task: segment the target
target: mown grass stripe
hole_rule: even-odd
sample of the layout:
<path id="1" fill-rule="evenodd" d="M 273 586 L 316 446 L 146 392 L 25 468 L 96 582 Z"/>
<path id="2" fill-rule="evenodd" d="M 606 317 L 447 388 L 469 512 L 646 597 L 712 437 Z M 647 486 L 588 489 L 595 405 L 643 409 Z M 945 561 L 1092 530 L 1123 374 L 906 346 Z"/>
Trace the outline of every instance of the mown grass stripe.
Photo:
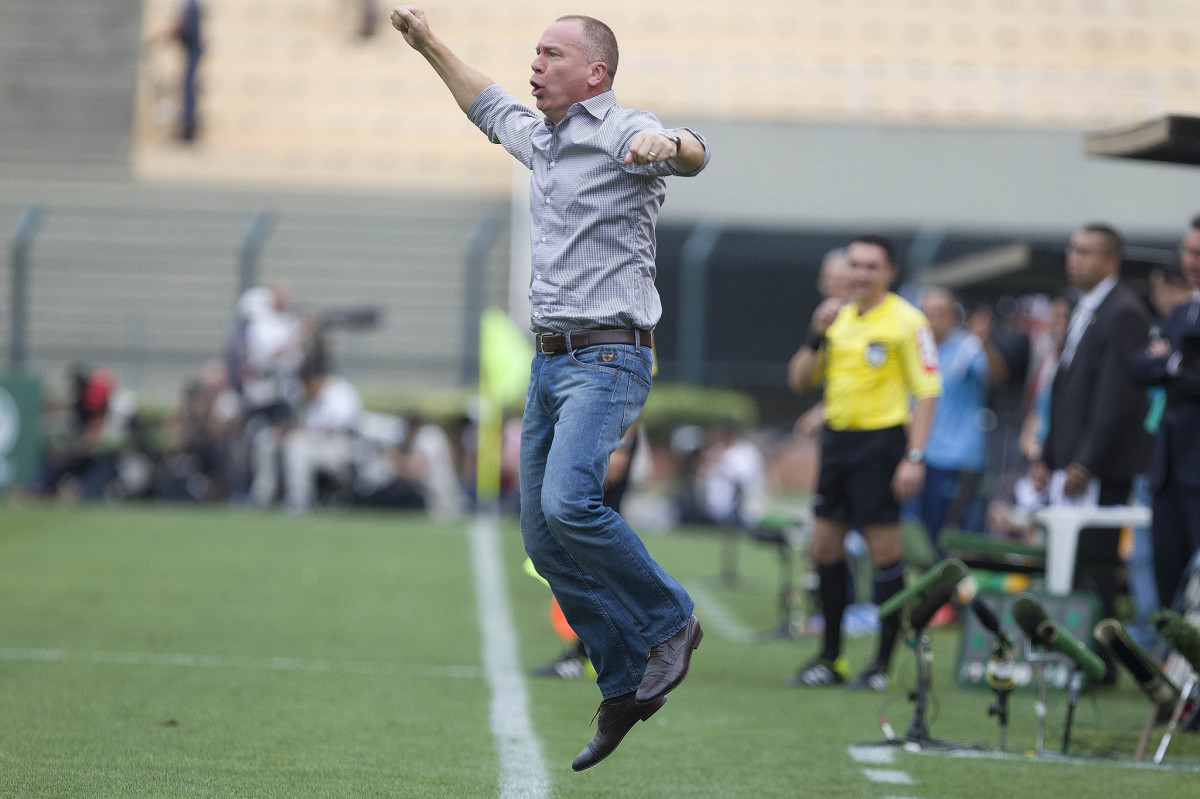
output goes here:
<path id="1" fill-rule="evenodd" d="M 425 664 L 410 664 L 271 657 L 211 655 L 206 654 L 67 650 L 51 648 L 0 648 L 0 661 L 75 663 L 99 665 L 158 666 L 198 668 L 208 668 L 392 675 L 420 677 L 464 679 L 478 679 L 484 677 L 484 670 L 476 666 L 440 666 Z"/>
<path id="2" fill-rule="evenodd" d="M 703 585 L 695 581 L 689 581 L 685 586 L 697 606 L 697 615 L 703 617 L 705 625 L 730 642 L 746 644 L 759 642 L 760 637 L 756 632 L 745 625 L 711 592 Z"/>

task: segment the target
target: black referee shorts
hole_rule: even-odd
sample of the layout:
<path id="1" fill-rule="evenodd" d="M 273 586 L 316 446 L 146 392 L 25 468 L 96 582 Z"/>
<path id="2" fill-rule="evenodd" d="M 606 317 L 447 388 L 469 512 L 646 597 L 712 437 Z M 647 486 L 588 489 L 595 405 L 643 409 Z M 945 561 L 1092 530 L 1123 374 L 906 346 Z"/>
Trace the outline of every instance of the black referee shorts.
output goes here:
<path id="1" fill-rule="evenodd" d="M 908 438 L 902 426 L 876 430 L 860 431 L 836 431 L 827 427 L 823 429 L 821 441 L 821 469 L 814 504 L 814 516 L 859 528 L 869 525 L 898 523 L 900 507 L 893 493 L 891 484 L 895 471 L 906 451 Z"/>

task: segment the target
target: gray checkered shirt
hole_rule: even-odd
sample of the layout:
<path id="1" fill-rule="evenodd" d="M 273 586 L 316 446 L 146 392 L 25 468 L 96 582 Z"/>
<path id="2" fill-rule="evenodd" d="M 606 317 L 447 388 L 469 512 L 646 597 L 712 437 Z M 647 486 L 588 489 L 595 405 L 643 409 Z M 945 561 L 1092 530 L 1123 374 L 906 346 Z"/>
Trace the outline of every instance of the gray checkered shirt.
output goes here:
<path id="1" fill-rule="evenodd" d="M 703 165 L 691 173 L 681 173 L 669 160 L 647 165 L 623 164 L 633 138 L 642 131 L 665 132 L 659 120 L 648 111 L 619 108 L 611 91 L 572 106 L 562 121 L 554 125 L 494 84 L 479 94 L 467 115 L 493 142 L 500 144 L 533 173 L 530 192 L 531 298 L 531 329 L 540 333 L 606 328 L 653 330 L 661 315 L 661 303 L 655 285 L 656 221 L 665 193 L 665 175 L 696 175 L 709 161 L 707 143 Z"/>

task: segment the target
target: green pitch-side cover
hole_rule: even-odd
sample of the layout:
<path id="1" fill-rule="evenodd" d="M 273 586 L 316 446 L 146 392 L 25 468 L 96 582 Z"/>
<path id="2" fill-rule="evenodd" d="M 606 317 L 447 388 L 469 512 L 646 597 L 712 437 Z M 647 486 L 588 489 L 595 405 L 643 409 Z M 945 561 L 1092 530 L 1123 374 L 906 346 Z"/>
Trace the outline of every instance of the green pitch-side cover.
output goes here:
<path id="1" fill-rule="evenodd" d="M 29 486 L 35 479 L 40 457 L 41 429 L 41 385 L 35 377 L 19 374 L 0 375 L 0 491 L 10 485 Z"/>

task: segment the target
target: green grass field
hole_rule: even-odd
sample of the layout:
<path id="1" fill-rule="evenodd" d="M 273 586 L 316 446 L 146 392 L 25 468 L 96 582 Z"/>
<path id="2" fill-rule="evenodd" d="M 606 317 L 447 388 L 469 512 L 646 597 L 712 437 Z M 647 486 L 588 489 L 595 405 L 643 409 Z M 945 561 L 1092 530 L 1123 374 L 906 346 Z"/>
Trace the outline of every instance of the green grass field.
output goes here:
<path id="1" fill-rule="evenodd" d="M 502 770 L 492 732 L 467 524 L 439 526 L 419 516 L 322 514 L 301 518 L 218 509 L 159 508 L 73 509 L 0 507 L 0 797 L 486 797 L 499 795 Z M 740 585 L 724 589 L 718 580 L 719 541 L 705 535 L 650 537 L 650 550 L 695 593 L 706 635 L 688 680 L 650 722 L 637 726 L 609 761 L 578 775 L 569 762 L 593 733 L 588 725 L 600 696 L 592 684 L 560 681 L 527 681 L 533 730 L 541 744 L 552 797 L 630 797 L 1035 797 L 1110 796 L 1193 797 L 1200 793 L 1200 741 L 1195 734 L 1178 735 L 1167 758 L 1174 768 L 1134 767 L 1130 758 L 1149 705 L 1127 680 L 1115 689 L 1085 695 L 1077 714 L 1075 740 L 1090 757 L 1061 762 L 1021 756 L 1034 745 L 1033 695 L 1019 692 L 1012 697 L 1008 758 L 966 758 L 895 751 L 891 765 L 861 763 L 849 747 L 881 738 L 876 719 L 883 713 L 901 733 L 913 714 L 900 687 L 881 695 L 785 689 L 781 681 L 812 653 L 816 641 L 745 643 L 730 630 L 768 629 L 775 616 L 776 561 L 772 551 L 745 542 L 739 552 Z M 562 648 L 547 621 L 548 591 L 523 573 L 519 532 L 510 521 L 502 529 L 503 567 L 522 669 L 548 659 Z M 936 634 L 937 694 L 931 731 L 940 738 L 997 745 L 997 723 L 985 715 L 990 693 L 957 688 L 951 681 L 959 637 L 951 630 Z M 1058 742 L 1065 710 L 1061 693 L 1051 699 L 1049 741 Z M 848 654 L 857 668 L 869 657 L 870 640 L 851 639 Z M 911 651 L 897 657 L 900 682 L 912 682 Z M 910 783 L 879 782 L 886 770 Z"/>

